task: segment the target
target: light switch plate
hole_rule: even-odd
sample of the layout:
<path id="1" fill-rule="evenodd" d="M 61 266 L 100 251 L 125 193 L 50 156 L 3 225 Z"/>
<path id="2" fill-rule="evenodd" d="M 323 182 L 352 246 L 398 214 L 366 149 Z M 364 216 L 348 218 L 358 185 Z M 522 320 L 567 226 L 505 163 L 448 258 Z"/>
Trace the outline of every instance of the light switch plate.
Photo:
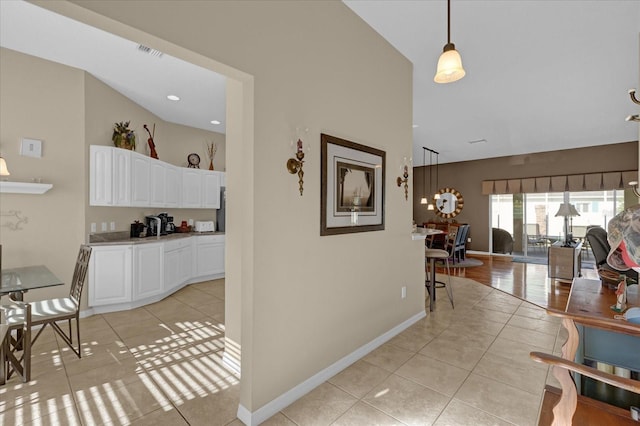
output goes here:
<path id="1" fill-rule="evenodd" d="M 23 138 L 21 144 L 20 151 L 20 155 L 25 156 L 37 158 L 42 158 L 42 141 L 40 140 L 25 138 Z"/>

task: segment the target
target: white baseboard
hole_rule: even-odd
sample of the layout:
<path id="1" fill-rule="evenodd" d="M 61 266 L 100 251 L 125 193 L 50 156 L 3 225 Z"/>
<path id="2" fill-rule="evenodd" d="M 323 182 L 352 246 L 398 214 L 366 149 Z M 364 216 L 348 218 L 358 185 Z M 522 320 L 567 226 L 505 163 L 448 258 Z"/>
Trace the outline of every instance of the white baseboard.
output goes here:
<path id="1" fill-rule="evenodd" d="M 265 405 L 253 412 L 250 411 L 240 404 L 237 412 L 237 416 L 245 425 L 252 426 L 257 426 L 332 377 L 406 329 L 427 315 L 424 310 L 415 315 L 364 345 L 354 351 L 323 370 L 279 396 Z"/>

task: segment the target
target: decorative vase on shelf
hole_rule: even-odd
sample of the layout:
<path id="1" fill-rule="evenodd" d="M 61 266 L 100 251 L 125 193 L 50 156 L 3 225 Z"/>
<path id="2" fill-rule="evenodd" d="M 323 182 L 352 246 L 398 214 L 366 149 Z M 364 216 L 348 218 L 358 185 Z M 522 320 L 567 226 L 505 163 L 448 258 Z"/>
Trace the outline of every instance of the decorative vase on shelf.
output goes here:
<path id="1" fill-rule="evenodd" d="M 214 169 L 213 163 L 213 159 L 210 159 L 209 170 L 213 171 Z"/>
<path id="2" fill-rule="evenodd" d="M 113 129 L 112 140 L 116 147 L 131 150 L 135 150 L 136 137 L 134 131 L 128 128 L 130 122 L 119 122 L 121 123 L 116 123 Z"/>

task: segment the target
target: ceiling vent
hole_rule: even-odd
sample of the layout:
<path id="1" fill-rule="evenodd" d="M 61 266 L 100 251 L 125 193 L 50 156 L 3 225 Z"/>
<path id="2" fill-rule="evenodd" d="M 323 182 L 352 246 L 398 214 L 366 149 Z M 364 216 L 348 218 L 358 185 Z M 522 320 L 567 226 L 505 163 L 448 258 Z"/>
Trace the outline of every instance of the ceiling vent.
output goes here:
<path id="1" fill-rule="evenodd" d="M 159 58 L 163 56 L 163 53 L 160 51 L 141 44 L 138 45 L 138 50 L 140 51 Z"/>

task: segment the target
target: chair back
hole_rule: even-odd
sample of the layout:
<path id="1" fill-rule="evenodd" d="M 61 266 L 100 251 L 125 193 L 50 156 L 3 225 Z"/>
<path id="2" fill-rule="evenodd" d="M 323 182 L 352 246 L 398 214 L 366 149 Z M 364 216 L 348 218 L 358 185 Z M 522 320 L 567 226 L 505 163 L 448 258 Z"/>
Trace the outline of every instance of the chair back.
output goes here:
<path id="1" fill-rule="evenodd" d="M 525 225 L 526 233 L 528 237 L 536 237 L 540 236 L 539 224 L 537 223 L 533 223 L 535 224 L 527 224 Z"/>
<path id="2" fill-rule="evenodd" d="M 445 250 L 449 251 L 449 248 L 455 248 L 455 247 L 457 240 L 459 231 L 459 227 L 457 226 L 449 226 L 448 232 L 445 243 Z"/>
<path id="3" fill-rule="evenodd" d="M 86 279 L 92 247 L 85 245 L 81 245 L 75 267 L 70 290 L 70 297 L 76 302 L 78 307 L 79 307 L 82 292 Z"/>
<path id="4" fill-rule="evenodd" d="M 594 256 L 597 266 L 599 266 L 606 263 L 606 259 L 608 255 L 610 250 L 610 246 L 607 239 L 607 232 L 604 228 L 598 227 L 592 227 L 587 231 L 586 236 L 587 241 L 588 241 Z"/>

